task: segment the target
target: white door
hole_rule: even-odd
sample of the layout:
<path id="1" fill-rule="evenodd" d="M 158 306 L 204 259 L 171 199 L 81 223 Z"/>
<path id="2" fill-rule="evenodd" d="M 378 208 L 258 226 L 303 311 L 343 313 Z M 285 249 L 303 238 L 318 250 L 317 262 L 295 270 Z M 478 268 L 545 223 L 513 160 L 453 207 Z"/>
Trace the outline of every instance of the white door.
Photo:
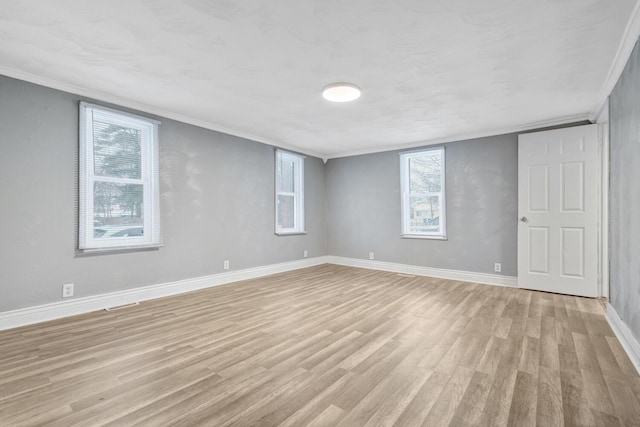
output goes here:
<path id="1" fill-rule="evenodd" d="M 598 296 L 597 275 L 598 173 L 598 137 L 597 124 L 519 135 L 519 164 L 518 207 L 519 215 L 518 238 L 518 287 L 566 294 L 594 297 Z"/>

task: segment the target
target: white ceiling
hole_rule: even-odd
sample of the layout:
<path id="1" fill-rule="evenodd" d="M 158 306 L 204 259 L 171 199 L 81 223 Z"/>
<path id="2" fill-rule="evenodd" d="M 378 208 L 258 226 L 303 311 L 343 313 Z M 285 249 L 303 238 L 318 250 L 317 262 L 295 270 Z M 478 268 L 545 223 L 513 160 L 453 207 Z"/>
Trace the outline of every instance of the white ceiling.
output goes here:
<path id="1" fill-rule="evenodd" d="M 330 157 L 496 133 L 582 119 L 594 113 L 636 0 L 268 0 L 115 0 L 99 2 L 74 0 L 0 0 L 0 73 L 40 83 L 268 143 Z M 362 87 L 363 96 L 352 104 L 332 104 L 320 98 L 323 86 L 336 81 L 350 81 Z"/>

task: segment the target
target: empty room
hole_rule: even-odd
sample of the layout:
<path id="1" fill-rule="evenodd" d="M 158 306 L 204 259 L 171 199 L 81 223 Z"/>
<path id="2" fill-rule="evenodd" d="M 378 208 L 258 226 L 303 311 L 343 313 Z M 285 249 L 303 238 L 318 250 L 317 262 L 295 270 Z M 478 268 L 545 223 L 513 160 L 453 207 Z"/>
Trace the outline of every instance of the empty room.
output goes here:
<path id="1" fill-rule="evenodd" d="M 0 0 L 0 426 L 640 426 L 640 0 L 400 0 L 344 1 L 114 0 L 109 2 Z"/>

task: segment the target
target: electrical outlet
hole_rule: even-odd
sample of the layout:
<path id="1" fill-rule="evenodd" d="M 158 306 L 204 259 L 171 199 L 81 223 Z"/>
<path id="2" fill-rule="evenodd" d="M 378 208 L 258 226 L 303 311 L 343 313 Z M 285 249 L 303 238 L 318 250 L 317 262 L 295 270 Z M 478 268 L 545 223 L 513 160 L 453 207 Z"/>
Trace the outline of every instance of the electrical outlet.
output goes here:
<path id="1" fill-rule="evenodd" d="M 374 252 L 369 252 L 369 258 L 370 260 L 374 260 Z"/>
<path id="2" fill-rule="evenodd" d="M 224 260 L 223 264 L 223 268 L 224 270 L 228 270 L 229 268 L 229 260 Z"/>
<path id="3" fill-rule="evenodd" d="M 306 250 L 304 250 L 303 255 L 304 258 L 308 257 L 308 251 Z"/>
<path id="4" fill-rule="evenodd" d="M 74 284 L 72 283 L 68 284 L 63 284 L 62 289 L 62 296 L 63 298 L 72 297 L 74 293 Z"/>
<path id="5" fill-rule="evenodd" d="M 494 263 L 494 271 L 500 273 L 501 271 L 501 263 Z"/>

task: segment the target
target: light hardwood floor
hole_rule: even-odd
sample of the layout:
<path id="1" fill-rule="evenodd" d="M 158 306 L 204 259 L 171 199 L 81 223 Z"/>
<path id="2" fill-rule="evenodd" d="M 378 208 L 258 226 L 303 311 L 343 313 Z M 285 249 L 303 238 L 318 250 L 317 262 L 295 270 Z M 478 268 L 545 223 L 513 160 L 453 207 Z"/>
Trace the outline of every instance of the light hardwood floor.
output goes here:
<path id="1" fill-rule="evenodd" d="M 597 300 L 329 265 L 325 265 L 142 303 L 118 311 L 101 312 L 0 332 L 0 425 L 93 426 L 238 425 L 334 426 L 505 425 L 640 425 L 640 379 L 611 330 Z"/>

